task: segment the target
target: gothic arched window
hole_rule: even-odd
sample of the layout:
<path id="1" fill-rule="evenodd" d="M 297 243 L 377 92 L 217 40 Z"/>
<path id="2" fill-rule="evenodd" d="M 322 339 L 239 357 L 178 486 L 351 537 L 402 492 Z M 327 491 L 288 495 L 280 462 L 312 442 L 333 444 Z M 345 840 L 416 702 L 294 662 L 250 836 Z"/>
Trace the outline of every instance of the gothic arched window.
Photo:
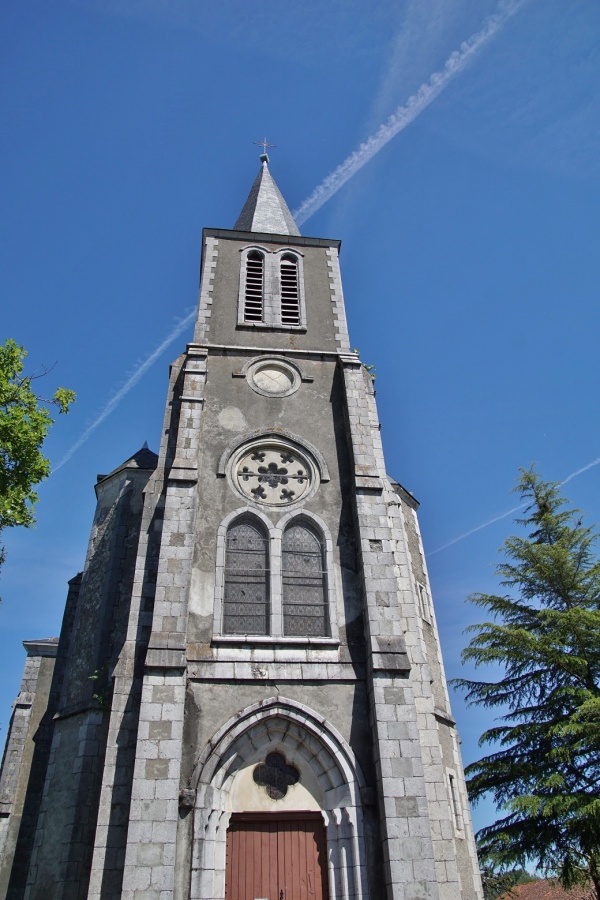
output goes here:
<path id="1" fill-rule="evenodd" d="M 285 636 L 328 636 L 330 632 L 328 615 L 324 544 L 323 539 L 314 528 L 302 522 L 295 522 L 290 524 L 283 534 L 282 545 L 282 569 L 283 631 Z"/>
<path id="2" fill-rule="evenodd" d="M 269 635 L 270 615 L 269 590 L 269 548 L 268 536 L 262 524 L 249 516 L 231 525 L 227 531 L 226 539 L 223 608 L 223 634 L 242 634 Z"/>
<path id="3" fill-rule="evenodd" d="M 298 260 L 293 254 L 286 254 L 281 258 L 280 269 L 281 301 L 281 322 L 283 326 L 287 325 L 296 326 L 300 324 L 300 312 L 299 281 Z"/>
<path id="4" fill-rule="evenodd" d="M 244 322 L 263 322 L 263 317 L 265 267 L 265 259 L 262 253 L 253 249 L 246 257 L 246 271 L 244 305 Z"/>

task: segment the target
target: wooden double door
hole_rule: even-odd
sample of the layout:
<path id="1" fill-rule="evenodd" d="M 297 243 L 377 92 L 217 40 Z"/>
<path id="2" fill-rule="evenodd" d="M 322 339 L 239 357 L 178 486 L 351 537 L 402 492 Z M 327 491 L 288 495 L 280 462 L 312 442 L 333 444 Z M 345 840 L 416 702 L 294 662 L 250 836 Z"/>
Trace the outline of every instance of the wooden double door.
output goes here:
<path id="1" fill-rule="evenodd" d="M 317 813 L 293 813 L 284 814 L 232 814 L 227 835 L 226 878 L 226 900 L 328 900 L 326 852 L 326 837 L 322 816 Z"/>

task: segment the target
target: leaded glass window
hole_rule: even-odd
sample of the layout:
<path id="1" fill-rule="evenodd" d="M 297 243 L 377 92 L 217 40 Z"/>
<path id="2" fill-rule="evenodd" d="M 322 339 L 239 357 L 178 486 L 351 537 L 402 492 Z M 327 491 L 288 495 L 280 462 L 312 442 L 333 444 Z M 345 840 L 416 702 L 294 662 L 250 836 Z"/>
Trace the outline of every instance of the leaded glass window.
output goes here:
<path id="1" fill-rule="evenodd" d="M 284 632 L 285 636 L 329 636 L 329 621 L 327 605 L 326 575 L 324 563 L 324 550 L 322 538 L 311 528 L 302 523 L 296 523 L 287 528 L 283 535 L 282 555 L 283 611 Z"/>
<path id="2" fill-rule="evenodd" d="M 245 519 L 232 525 L 227 531 L 225 563 L 223 633 L 228 634 L 244 634 L 265 635 L 269 634 L 270 605 L 269 600 L 269 565 L 268 538 L 261 525 L 249 519 Z"/>

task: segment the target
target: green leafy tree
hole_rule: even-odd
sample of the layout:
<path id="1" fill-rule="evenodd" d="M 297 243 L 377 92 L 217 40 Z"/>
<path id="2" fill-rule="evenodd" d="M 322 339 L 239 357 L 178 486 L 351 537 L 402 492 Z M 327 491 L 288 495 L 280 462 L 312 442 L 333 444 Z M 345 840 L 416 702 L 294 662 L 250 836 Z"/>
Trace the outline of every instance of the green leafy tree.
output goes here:
<path id="1" fill-rule="evenodd" d="M 500 710 L 499 724 L 482 734 L 479 745 L 493 745 L 493 752 L 467 767 L 468 789 L 473 802 L 489 793 L 505 816 L 477 834 L 482 861 L 500 870 L 533 862 L 547 875 L 556 875 L 566 889 L 590 879 L 600 900 L 600 563 L 594 553 L 595 531 L 583 524 L 578 510 L 569 509 L 556 483 L 542 481 L 533 470 L 523 471 L 515 489 L 526 506 L 525 518 L 516 521 L 528 531 L 526 536 L 510 536 L 502 547 L 503 560 L 496 568 L 506 595 L 473 594 L 469 600 L 491 614 L 491 621 L 470 627 L 471 640 L 463 655 L 464 662 L 493 667 L 497 680 L 482 681 L 461 679 L 456 682 L 466 691 L 468 703 Z"/>
<path id="2" fill-rule="evenodd" d="M 0 533 L 4 528 L 22 525 L 30 528 L 35 522 L 34 507 L 38 497 L 33 487 L 49 476 L 51 463 L 40 451 L 53 421 L 51 407 L 57 408 L 60 413 L 66 413 L 75 396 L 74 392 L 63 388 L 58 388 L 50 399 L 44 399 L 36 394 L 32 387 L 32 382 L 45 374 L 29 376 L 23 374 L 26 350 L 10 338 L 4 345 L 0 345 Z M 4 558 L 4 550 L 0 547 L 0 565 Z"/>

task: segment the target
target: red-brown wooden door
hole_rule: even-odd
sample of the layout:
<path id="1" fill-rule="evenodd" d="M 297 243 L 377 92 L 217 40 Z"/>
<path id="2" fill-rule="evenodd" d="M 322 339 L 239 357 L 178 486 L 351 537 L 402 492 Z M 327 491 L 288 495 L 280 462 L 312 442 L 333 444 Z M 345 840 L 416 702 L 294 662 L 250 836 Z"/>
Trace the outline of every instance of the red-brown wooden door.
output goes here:
<path id="1" fill-rule="evenodd" d="M 226 880 L 226 900 L 317 900 L 328 900 L 325 829 L 320 814 L 296 813 L 275 815 L 267 814 L 232 814 L 227 836 Z"/>

